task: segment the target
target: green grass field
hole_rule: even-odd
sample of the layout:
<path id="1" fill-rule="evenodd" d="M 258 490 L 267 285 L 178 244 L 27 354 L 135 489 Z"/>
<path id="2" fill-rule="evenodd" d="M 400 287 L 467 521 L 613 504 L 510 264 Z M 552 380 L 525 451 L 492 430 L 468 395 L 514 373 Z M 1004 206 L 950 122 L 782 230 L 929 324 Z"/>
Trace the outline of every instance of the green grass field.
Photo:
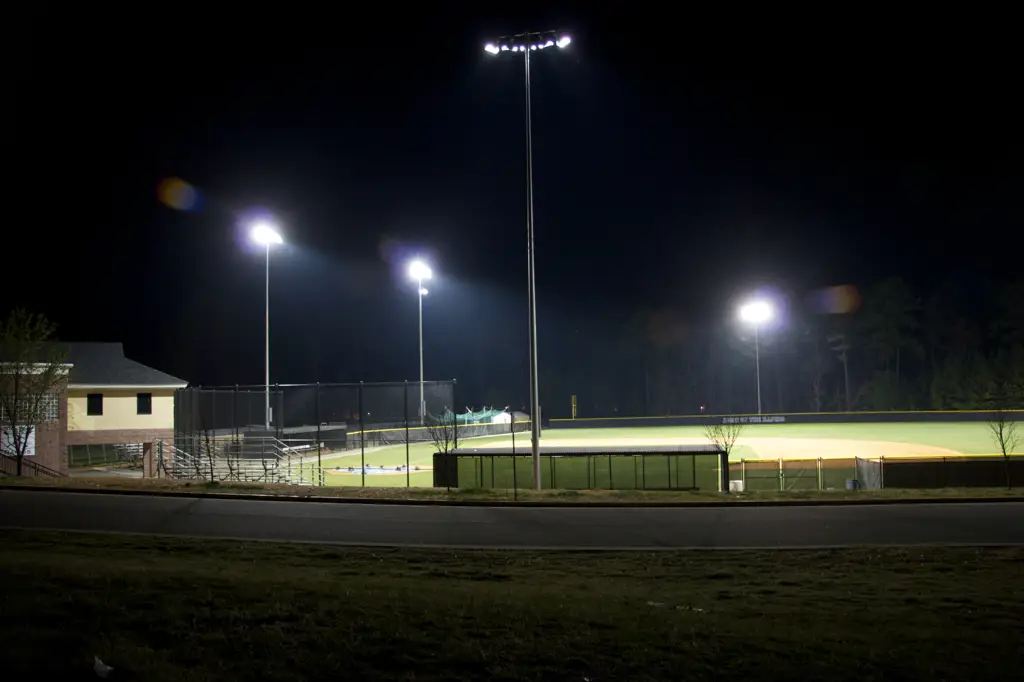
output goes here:
<path id="1" fill-rule="evenodd" d="M 798 461 L 909 456 L 935 457 L 997 453 L 995 445 L 984 422 L 933 423 L 909 422 L 901 423 L 778 424 L 746 425 L 730 458 L 734 465 L 745 460 L 787 460 L 794 481 L 801 476 L 807 485 L 817 485 L 817 473 L 798 472 Z M 542 476 L 545 487 L 610 489 L 636 487 L 651 489 L 717 488 L 717 463 L 712 457 L 648 457 L 644 460 L 633 458 L 549 459 L 542 461 Z M 576 445 L 684 443 L 707 444 L 702 426 L 658 426 L 654 419 L 652 426 L 616 428 L 549 428 L 542 433 L 543 445 L 572 444 Z M 482 458 L 460 460 L 460 486 L 509 488 L 513 487 L 511 458 Z M 336 486 L 363 486 L 364 478 L 359 472 L 361 453 L 354 451 L 325 458 L 325 468 L 341 467 L 342 471 L 326 471 L 325 484 Z M 417 443 L 409 445 L 409 466 L 423 468 L 409 473 L 410 486 L 432 486 L 433 444 Z M 365 457 L 367 466 L 395 467 L 406 464 L 406 446 L 398 445 L 369 449 Z M 366 474 L 365 485 L 369 487 L 404 487 L 408 483 L 404 472 L 397 474 Z M 511 436 L 496 436 L 462 441 L 463 447 L 512 446 Z M 823 475 L 825 487 L 841 488 L 853 470 L 828 469 Z M 519 486 L 527 487 L 530 480 L 530 462 L 525 458 L 518 458 L 515 473 Z M 516 434 L 516 444 L 528 452 L 529 434 Z"/>
<path id="2" fill-rule="evenodd" d="M 992 454 L 996 452 L 996 446 L 984 422 L 895 422 L 887 423 L 783 424 L 745 425 L 740 440 L 756 438 L 816 439 L 854 441 L 881 441 L 905 445 L 905 448 L 895 447 L 889 455 L 914 454 L 919 445 L 946 449 L 965 454 Z M 558 440 L 593 439 L 652 439 L 679 440 L 685 442 L 705 442 L 703 428 L 699 426 L 656 426 L 657 420 L 652 420 L 652 426 L 617 428 L 595 428 L 547 429 L 542 436 L 556 445 Z M 734 450 L 735 459 L 746 458 L 753 459 L 761 457 L 756 446 L 743 446 L 743 453 Z M 1024 453 L 1024 445 L 1017 452 Z"/>
<path id="3" fill-rule="evenodd" d="M 0 620 L 0 652 L 5 680 L 97 680 L 92 668 L 94 655 L 116 668 L 111 679 L 186 682 L 234 680 L 496 680 L 824 680 L 848 682 L 871 680 L 1019 680 L 1024 639 L 1024 551 L 1018 548 L 872 548 L 807 551 L 704 551 L 613 553 L 352 548 L 71 533 L 0 531 L 0 579 L 7 585 Z"/>
<path id="4" fill-rule="evenodd" d="M 343 453 L 333 453 L 324 458 L 323 463 L 325 470 L 325 484 L 332 486 L 361 486 L 364 478 L 359 471 L 363 457 L 358 449 Z M 411 468 L 420 467 L 420 471 L 409 471 L 409 484 L 414 487 L 429 487 L 433 485 L 433 454 L 435 449 L 432 443 L 411 443 L 408 448 L 408 462 Z M 365 462 L 368 467 L 382 467 L 393 468 L 406 465 L 406 446 L 402 444 L 377 448 L 368 448 L 365 457 Z M 408 483 L 405 471 L 393 474 L 366 474 L 364 484 L 368 487 L 404 487 Z M 492 439 L 473 439 L 473 444 Z M 354 468 L 355 472 L 347 472 L 348 467 Z"/>

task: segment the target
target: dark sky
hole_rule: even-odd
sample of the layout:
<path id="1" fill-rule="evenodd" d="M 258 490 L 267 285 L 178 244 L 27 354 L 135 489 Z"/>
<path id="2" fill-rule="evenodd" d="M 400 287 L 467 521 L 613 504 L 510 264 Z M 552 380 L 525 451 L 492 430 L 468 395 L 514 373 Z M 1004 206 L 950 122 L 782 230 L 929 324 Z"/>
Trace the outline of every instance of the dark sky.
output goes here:
<path id="1" fill-rule="evenodd" d="M 8 301 L 48 313 L 69 340 L 123 340 L 131 356 L 199 384 L 259 383 L 262 379 L 264 259 L 246 241 L 243 221 L 259 209 L 274 213 L 288 243 L 271 257 L 272 374 L 279 382 L 416 379 L 416 297 L 403 272 L 408 256 L 426 255 L 437 273 L 425 305 L 427 378 L 458 377 L 472 392 L 497 385 L 514 402 L 525 401 L 526 310 L 523 69 L 521 59 L 483 53 L 487 39 L 526 29 L 565 28 L 575 39 L 570 49 L 545 51 L 533 61 L 533 126 L 541 364 L 557 364 L 612 344 L 625 320 L 641 306 L 674 306 L 696 321 L 721 315 L 736 294 L 767 284 L 793 292 L 899 274 L 923 289 L 945 280 L 966 282 L 1012 270 L 1006 251 L 1022 222 L 1019 78 L 1007 17 L 881 14 L 856 5 L 754 15 L 737 5 L 717 15 L 678 7 L 604 14 L 558 7 L 512 14 L 482 2 L 342 11 L 344 5 L 274 6 L 272 13 L 177 3 L 140 11 L 41 8 L 7 26 L 12 107 L 4 105 L 5 240 Z M 172 210 L 156 199 L 160 180 L 177 176 L 194 185 L 202 202 L 193 211 Z"/>

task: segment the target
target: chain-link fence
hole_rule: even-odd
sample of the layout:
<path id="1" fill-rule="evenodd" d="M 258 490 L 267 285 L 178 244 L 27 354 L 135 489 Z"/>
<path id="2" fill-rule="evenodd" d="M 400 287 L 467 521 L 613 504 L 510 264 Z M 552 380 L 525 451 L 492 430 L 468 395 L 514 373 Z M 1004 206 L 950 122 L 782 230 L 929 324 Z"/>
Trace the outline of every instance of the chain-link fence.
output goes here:
<path id="1" fill-rule="evenodd" d="M 949 456 L 890 456 L 858 460 L 858 477 L 862 483 L 861 487 L 869 489 L 893 488 L 1010 487 L 1024 485 L 1024 455 L 1011 455 L 1007 457 L 999 455 L 953 455 Z"/>
<path id="2" fill-rule="evenodd" d="M 719 457 L 717 453 L 639 453 L 629 453 L 540 455 L 541 487 L 570 490 L 720 490 Z M 530 488 L 532 479 L 532 467 L 530 454 L 512 455 L 500 450 L 495 454 L 457 455 L 457 487 L 467 488 L 515 490 L 519 488 Z M 529 453 L 529 442 L 524 449 Z"/>
<path id="3" fill-rule="evenodd" d="M 757 492 L 780 491 L 821 490 L 840 490 L 859 487 L 858 462 L 856 458 L 840 459 L 818 458 L 816 459 L 800 459 L 756 460 L 742 459 L 738 462 L 732 461 L 730 468 L 730 480 L 741 482 L 740 486 L 744 491 Z"/>
<path id="4" fill-rule="evenodd" d="M 961 455 L 957 456 L 846 458 L 755 460 L 744 459 L 730 464 L 730 480 L 741 482 L 742 489 L 749 492 L 776 491 L 905 488 L 909 489 L 963 487 L 1002 487 L 1024 484 L 1024 455 L 1011 455 L 1008 459 L 1000 456 Z"/>
<path id="5" fill-rule="evenodd" d="M 490 409 L 458 408 L 455 381 L 336 384 L 306 384 L 185 388 L 176 393 L 174 443 L 163 443 L 157 452 L 159 475 L 205 479 L 354 486 L 432 486 L 432 454 L 438 449 L 436 429 L 430 428 L 439 422 L 450 423 L 451 447 L 457 447 L 460 440 L 508 433 L 529 428 L 528 418 Z"/>
<path id="6" fill-rule="evenodd" d="M 203 433 L 240 438 L 249 433 L 259 433 L 261 437 L 272 436 L 281 440 L 298 433 L 313 437 L 318 430 L 343 430 L 344 434 L 366 432 L 408 425 L 414 428 L 423 425 L 429 416 L 454 411 L 456 388 L 454 380 L 424 382 L 333 384 L 277 384 L 268 386 L 192 387 L 177 391 L 175 406 L 175 429 L 178 436 Z M 421 417 L 421 395 L 426 415 Z M 340 441 L 340 434 L 334 434 L 333 440 Z"/>

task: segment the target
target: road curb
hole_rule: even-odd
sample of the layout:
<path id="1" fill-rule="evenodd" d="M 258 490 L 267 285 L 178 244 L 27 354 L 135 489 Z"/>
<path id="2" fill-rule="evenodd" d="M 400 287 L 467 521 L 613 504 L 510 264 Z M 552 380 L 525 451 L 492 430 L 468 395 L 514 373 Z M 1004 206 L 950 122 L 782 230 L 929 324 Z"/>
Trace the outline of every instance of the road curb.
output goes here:
<path id="1" fill-rule="evenodd" d="M 1024 502 L 1024 497 L 973 497 L 843 500 L 747 500 L 735 502 L 729 501 L 679 501 L 567 502 L 532 500 L 521 501 L 501 500 L 413 500 L 356 498 L 193 491 L 143 490 L 92 488 L 65 488 L 45 486 L 11 485 L 0 485 L 0 491 L 20 491 L 182 498 L 205 499 L 223 499 L 253 501 L 420 506 L 565 508 L 722 508 L 751 507 L 798 507 L 875 506 L 919 504 L 963 504 Z"/>

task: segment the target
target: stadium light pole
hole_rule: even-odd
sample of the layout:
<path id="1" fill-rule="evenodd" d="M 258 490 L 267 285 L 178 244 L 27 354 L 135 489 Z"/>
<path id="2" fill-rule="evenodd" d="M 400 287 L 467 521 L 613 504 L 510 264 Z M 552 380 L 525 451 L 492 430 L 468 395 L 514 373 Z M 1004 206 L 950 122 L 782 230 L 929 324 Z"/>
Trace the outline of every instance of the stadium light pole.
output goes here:
<path id="1" fill-rule="evenodd" d="M 265 427 L 268 431 L 270 427 L 270 400 L 269 389 L 270 381 L 269 346 L 269 278 L 270 250 L 272 245 L 279 245 L 283 243 L 283 238 L 273 224 L 266 221 L 261 221 L 254 224 L 251 229 L 251 239 L 256 243 L 265 247 L 266 255 L 265 316 Z"/>
<path id="2" fill-rule="evenodd" d="M 423 281 L 432 278 L 432 271 L 422 260 L 416 259 L 409 264 L 409 277 L 417 282 L 419 317 L 419 349 L 420 391 L 419 414 L 421 421 L 421 425 L 425 424 L 424 373 L 423 348 L 423 297 L 429 293 L 423 286 Z"/>
<path id="3" fill-rule="evenodd" d="M 755 358 L 757 385 L 757 403 L 758 415 L 762 415 L 759 357 L 759 327 L 773 318 L 774 312 L 771 305 L 765 300 L 753 300 L 742 305 L 739 310 L 740 320 L 754 327 L 755 339 Z"/>
<path id="4" fill-rule="evenodd" d="M 540 416 L 538 377 L 536 299 L 535 286 L 534 223 L 532 168 L 532 139 L 530 61 L 530 53 L 554 47 L 563 49 L 571 43 L 570 35 L 555 31 L 524 33 L 502 38 L 495 43 L 487 43 L 483 50 L 492 55 L 499 55 L 505 52 L 522 53 L 525 65 L 525 131 L 527 154 L 526 167 L 527 208 L 528 303 L 529 333 L 529 359 L 531 426 L 532 474 L 534 489 L 541 490 L 541 476 L 539 450 L 540 438 Z"/>

